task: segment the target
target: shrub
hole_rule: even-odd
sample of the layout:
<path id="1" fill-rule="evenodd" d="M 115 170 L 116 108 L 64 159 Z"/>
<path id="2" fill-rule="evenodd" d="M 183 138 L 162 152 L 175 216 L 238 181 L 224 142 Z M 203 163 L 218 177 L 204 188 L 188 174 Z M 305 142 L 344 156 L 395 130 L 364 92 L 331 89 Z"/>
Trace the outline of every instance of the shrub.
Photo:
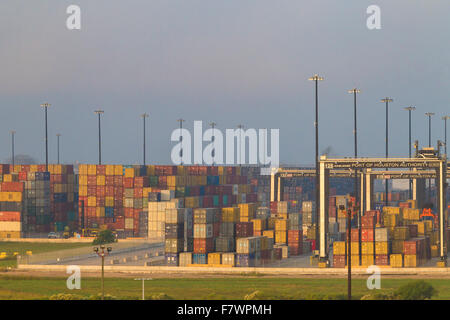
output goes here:
<path id="1" fill-rule="evenodd" d="M 395 293 L 398 299 L 405 300 L 421 300 L 430 299 L 439 292 L 430 284 L 422 280 L 418 280 L 406 284 L 398 288 Z"/>
<path id="2" fill-rule="evenodd" d="M 49 297 L 49 300 L 86 300 L 86 297 L 80 295 L 74 294 L 62 293 L 58 293 L 60 294 L 56 294 Z"/>
<path id="3" fill-rule="evenodd" d="M 93 244 L 94 245 L 98 245 L 112 243 L 116 242 L 116 239 L 112 231 L 107 229 L 99 232 L 96 238 L 94 239 Z"/>
<path id="4" fill-rule="evenodd" d="M 150 298 L 150 300 L 173 300 L 173 297 L 170 296 L 164 293 L 157 293 L 159 294 L 152 295 Z"/>

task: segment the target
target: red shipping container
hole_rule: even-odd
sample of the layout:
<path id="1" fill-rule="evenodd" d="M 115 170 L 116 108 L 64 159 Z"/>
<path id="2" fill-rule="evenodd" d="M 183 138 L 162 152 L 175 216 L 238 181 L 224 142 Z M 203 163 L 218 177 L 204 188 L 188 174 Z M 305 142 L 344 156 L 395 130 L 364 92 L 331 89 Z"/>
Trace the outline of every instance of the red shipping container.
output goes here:
<path id="1" fill-rule="evenodd" d="M 381 223 L 381 214 L 379 210 L 370 210 L 366 211 L 364 216 L 371 216 L 375 217 L 376 221 L 376 223 Z"/>
<path id="2" fill-rule="evenodd" d="M 11 221 L 20 222 L 21 220 L 21 212 L 4 211 L 0 211 L 0 221 Z"/>
<path id="3" fill-rule="evenodd" d="M 354 228 L 352 229 L 351 230 L 351 241 L 354 242 L 359 242 L 359 229 Z"/>
<path id="4" fill-rule="evenodd" d="M 96 203 L 97 207 L 104 207 L 105 205 L 105 198 L 103 197 L 96 197 Z"/>
<path id="5" fill-rule="evenodd" d="M 27 179 L 27 172 L 23 171 L 21 172 L 19 172 L 18 177 L 19 181 L 26 181 Z"/>
<path id="6" fill-rule="evenodd" d="M 302 230 L 288 230 L 288 242 L 293 243 L 302 243 L 303 238 L 303 234 Z"/>
<path id="7" fill-rule="evenodd" d="M 96 165 L 96 174 L 99 175 L 106 175 L 106 166 L 104 165 Z"/>
<path id="8" fill-rule="evenodd" d="M 236 223 L 236 237 L 241 238 L 245 237 L 249 237 L 253 236 L 253 223 L 251 222 L 238 222 L 240 223 Z"/>
<path id="9" fill-rule="evenodd" d="M 114 176 L 105 176 L 105 185 L 108 186 L 114 186 Z"/>
<path id="10" fill-rule="evenodd" d="M 366 215 L 361 217 L 361 224 L 362 228 L 374 228 L 376 223 L 376 220 L 374 216 Z"/>
<path id="11" fill-rule="evenodd" d="M 387 255 L 376 255 L 375 258 L 375 265 L 385 265 L 385 266 L 389 265 L 389 256 Z"/>
<path id="12" fill-rule="evenodd" d="M 277 260 L 281 260 L 282 258 L 282 248 L 274 248 L 273 251 L 274 259 Z"/>
<path id="13" fill-rule="evenodd" d="M 112 186 L 106 186 L 105 189 L 105 196 L 110 197 L 114 197 L 114 187 Z"/>
<path id="14" fill-rule="evenodd" d="M 345 255 L 333 255 L 333 267 L 338 268 L 344 268 L 346 265 L 346 259 Z"/>
<path id="15" fill-rule="evenodd" d="M 302 253 L 302 247 L 290 246 L 289 244 L 289 251 L 290 255 L 294 256 L 301 255 Z"/>
<path id="16" fill-rule="evenodd" d="M 46 172 L 46 165 L 38 165 L 38 167 L 37 171 L 40 172 Z"/>
<path id="17" fill-rule="evenodd" d="M 361 231 L 361 241 L 366 242 L 373 242 L 374 240 L 374 231 L 376 231 L 372 228 L 362 228 Z"/>
<path id="18" fill-rule="evenodd" d="M 124 188 L 133 188 L 134 186 L 134 179 L 132 178 L 123 178 L 123 184 Z"/>
<path id="19" fill-rule="evenodd" d="M 87 194 L 88 198 L 90 196 L 96 196 L 97 194 L 97 187 L 94 185 L 89 185 L 91 186 L 87 186 Z"/>
<path id="20" fill-rule="evenodd" d="M 404 241 L 403 246 L 403 250 L 404 254 L 412 255 L 416 255 L 420 257 L 424 257 L 425 256 L 424 247 L 424 239 L 412 239 L 414 240 L 410 240 Z"/>
<path id="21" fill-rule="evenodd" d="M 23 182 L 2 182 L 1 185 L 1 191 L 4 192 L 23 192 L 24 188 Z"/>
<path id="22" fill-rule="evenodd" d="M 201 239 L 196 238 L 194 241 L 193 252 L 196 253 L 206 253 L 213 252 L 214 250 L 214 240 L 213 238 Z"/>
<path id="23" fill-rule="evenodd" d="M 87 185 L 90 186 L 96 186 L 97 184 L 97 176 L 93 175 L 88 175 L 87 178 Z"/>
<path id="24" fill-rule="evenodd" d="M 105 187 L 103 186 L 97 186 L 96 189 L 96 196 L 99 197 L 105 197 Z"/>
<path id="25" fill-rule="evenodd" d="M 220 222 L 215 222 L 217 223 L 213 223 L 213 236 L 214 238 L 219 237 L 220 233 Z"/>
<path id="26" fill-rule="evenodd" d="M 142 198 L 143 196 L 143 188 L 135 187 L 134 190 L 134 198 Z"/>
<path id="27" fill-rule="evenodd" d="M 116 176 L 118 175 L 114 176 L 114 185 L 117 186 L 122 186 L 123 184 L 123 176 Z"/>

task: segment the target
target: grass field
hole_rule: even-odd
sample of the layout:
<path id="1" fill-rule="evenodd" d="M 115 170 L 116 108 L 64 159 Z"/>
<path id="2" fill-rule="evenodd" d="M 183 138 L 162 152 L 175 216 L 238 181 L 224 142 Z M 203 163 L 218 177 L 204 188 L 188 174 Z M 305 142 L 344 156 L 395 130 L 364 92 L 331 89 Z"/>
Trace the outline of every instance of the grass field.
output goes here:
<path id="1" fill-rule="evenodd" d="M 8 256 L 12 255 L 14 252 L 18 252 L 21 255 L 25 255 L 26 251 L 30 251 L 34 254 L 59 250 L 76 248 L 80 247 L 91 246 L 91 244 L 87 243 L 52 243 L 30 242 L 16 242 L 0 241 L 0 252 L 6 252 Z M 0 260 L 0 268 L 5 267 L 16 267 L 16 258 L 8 258 L 6 259 Z"/>
<path id="2" fill-rule="evenodd" d="M 266 299 L 312 299 L 345 298 L 347 288 L 346 279 L 311 279 L 240 277 L 241 278 L 193 279 L 157 279 L 146 282 L 146 297 L 150 299 L 151 295 L 164 294 L 174 299 L 214 300 L 243 299 L 246 295 L 260 290 L 259 298 Z M 47 299 L 52 295 L 60 293 L 70 293 L 85 296 L 96 295 L 101 291 L 100 280 L 95 278 L 86 278 L 81 280 L 81 290 L 70 290 L 66 288 L 66 278 L 45 278 L 9 276 L 0 276 L 0 299 Z M 141 282 L 131 279 L 105 278 L 105 294 L 109 294 L 121 299 L 141 299 Z M 432 279 L 426 281 L 435 287 L 439 292 L 435 299 L 450 299 L 450 280 Z M 354 298 L 358 299 L 362 296 L 373 291 L 366 289 L 366 279 L 356 279 L 352 281 Z M 382 290 L 394 289 L 411 281 L 410 279 L 386 279 L 381 282 Z"/>

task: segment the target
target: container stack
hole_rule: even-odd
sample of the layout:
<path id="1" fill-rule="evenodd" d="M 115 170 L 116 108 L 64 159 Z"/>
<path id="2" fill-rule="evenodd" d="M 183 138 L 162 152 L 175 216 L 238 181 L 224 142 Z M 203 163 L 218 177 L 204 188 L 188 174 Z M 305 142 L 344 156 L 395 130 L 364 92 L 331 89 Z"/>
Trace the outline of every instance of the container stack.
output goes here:
<path id="1" fill-rule="evenodd" d="M 2 181 L 0 184 L 0 238 L 21 238 L 22 234 L 22 217 L 23 195 L 23 182 L 13 181 L 13 180 L 19 177 L 9 174 L 9 167 L 6 165 L 0 165 Z"/>

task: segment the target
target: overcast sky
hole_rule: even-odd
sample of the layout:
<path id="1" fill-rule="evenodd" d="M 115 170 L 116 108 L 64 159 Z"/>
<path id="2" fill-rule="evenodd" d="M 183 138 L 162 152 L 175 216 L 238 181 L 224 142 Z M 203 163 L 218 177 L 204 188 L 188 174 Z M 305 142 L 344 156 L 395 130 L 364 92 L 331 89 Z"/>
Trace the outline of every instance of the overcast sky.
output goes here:
<path id="1" fill-rule="evenodd" d="M 280 128 L 280 162 L 294 164 L 311 164 L 314 158 L 314 85 L 306 79 L 317 72 L 326 79 L 320 83 L 320 151 L 332 145 L 333 155 L 353 156 L 353 98 L 347 91 L 355 86 L 362 90 L 358 98 L 358 147 L 360 156 L 383 156 L 385 151 L 385 111 L 380 99 L 387 96 L 395 99 L 390 108 L 390 155 L 408 156 L 408 119 L 403 107 L 413 105 L 418 108 L 413 114 L 413 139 L 419 139 L 421 145 L 428 143 L 428 124 L 425 112 L 434 111 L 432 140 L 443 139 L 443 114 L 450 114 L 450 24 L 448 20 L 450 5 L 448 0 L 297 1 L 289 0 L 131 0 L 123 1 L 101 0 L 42 0 L 38 1 L 2 0 L 0 4 L 0 160 L 10 157 L 10 130 L 16 130 L 16 154 L 29 154 L 44 163 L 44 114 L 40 104 L 49 101 L 49 162 L 56 162 L 56 133 L 61 133 L 61 160 L 66 163 L 97 161 L 97 119 L 93 111 L 98 108 L 106 110 L 102 121 L 103 149 L 102 158 L 105 163 L 139 163 L 142 158 L 142 121 L 138 116 L 144 112 L 150 113 L 147 162 L 170 164 L 170 134 L 177 126 L 176 118 L 184 118 L 186 128 L 192 128 L 194 120 L 216 121 L 220 129 L 233 128 L 240 123 L 253 128 Z M 381 30 L 370 30 L 366 27 L 367 7 L 373 3 L 381 7 Z M 81 30 L 68 30 L 66 9 L 71 3 L 81 6 Z"/>

